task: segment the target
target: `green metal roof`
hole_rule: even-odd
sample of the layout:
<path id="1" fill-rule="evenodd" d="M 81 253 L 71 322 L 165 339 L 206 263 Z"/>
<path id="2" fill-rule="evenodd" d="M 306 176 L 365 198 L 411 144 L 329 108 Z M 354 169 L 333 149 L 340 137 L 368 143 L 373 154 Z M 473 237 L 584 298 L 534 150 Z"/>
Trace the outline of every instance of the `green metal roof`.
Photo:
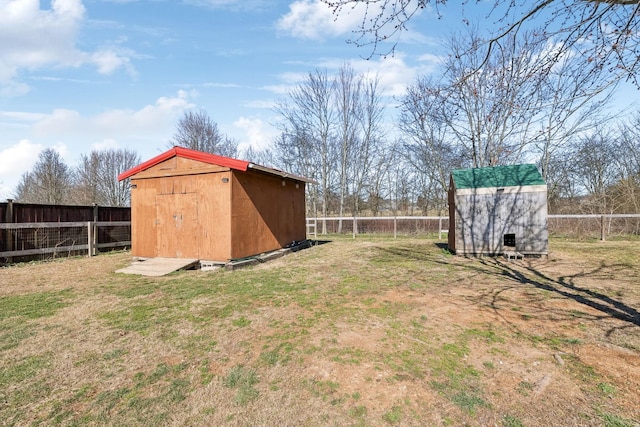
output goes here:
<path id="1" fill-rule="evenodd" d="M 479 188 L 490 188 L 495 187 L 500 188 L 517 186 L 544 185 L 546 184 L 536 166 L 532 164 L 521 164 L 519 165 L 501 166 L 480 168 L 464 169 L 456 170 L 452 171 L 452 177 L 456 189 Z"/>

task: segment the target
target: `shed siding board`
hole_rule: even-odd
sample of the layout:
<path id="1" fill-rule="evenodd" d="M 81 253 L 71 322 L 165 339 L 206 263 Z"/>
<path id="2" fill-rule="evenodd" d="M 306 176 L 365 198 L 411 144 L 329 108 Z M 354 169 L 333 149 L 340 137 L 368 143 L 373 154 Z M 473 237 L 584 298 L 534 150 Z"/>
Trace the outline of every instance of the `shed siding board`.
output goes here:
<path id="1" fill-rule="evenodd" d="M 245 172 L 234 172 L 232 195 L 232 258 L 244 257 L 248 254 L 256 254 L 281 248 L 295 240 L 304 240 L 306 236 L 304 225 L 304 183 L 298 183 L 298 189 L 295 181 L 267 175 L 259 172 L 249 171 Z M 292 212 L 292 209 L 301 209 L 301 212 Z"/>
<path id="2" fill-rule="evenodd" d="M 281 206 L 278 217 L 279 228 L 279 243 L 281 247 L 296 241 L 301 241 L 306 239 L 305 195 L 304 184 L 295 182 L 290 180 L 286 180 L 286 188 L 283 194 L 283 198 L 280 202 Z"/>
<path id="3" fill-rule="evenodd" d="M 193 176 L 184 175 L 131 180 L 137 186 L 132 191 L 132 234 L 132 245 L 133 255 L 143 257 L 163 257 L 196 258 L 207 260 L 228 260 L 231 256 L 229 249 L 230 243 L 229 220 L 230 200 L 230 184 L 222 182 L 223 178 L 230 179 L 230 171 L 201 174 Z M 175 215 L 187 223 L 176 222 Z"/>
<path id="4" fill-rule="evenodd" d="M 158 178 L 172 176 L 193 175 L 210 173 L 215 172 L 228 171 L 229 168 L 216 165 L 199 162 L 194 160 L 181 158 L 177 157 L 173 157 L 149 168 L 135 175 L 135 179 Z"/>
<path id="5" fill-rule="evenodd" d="M 142 180 L 132 179 L 131 183 L 134 187 L 131 191 L 131 217 L 132 223 L 131 227 L 132 243 L 132 255 L 138 257 L 155 257 L 156 248 L 156 240 L 157 236 L 156 227 L 156 211 L 155 198 L 157 193 L 156 186 L 158 184 L 151 180 Z"/>
<path id="6" fill-rule="evenodd" d="M 199 212 L 200 231 L 199 256 L 194 258 L 211 261 L 222 261 L 231 259 L 231 232 L 230 228 L 231 222 L 231 179 L 233 174 L 229 171 L 198 176 Z M 228 182 L 222 182 L 226 178 Z"/>
<path id="7" fill-rule="evenodd" d="M 173 258 L 198 258 L 198 202 L 196 193 L 190 193 L 162 194 L 156 195 L 157 241 L 157 252 L 155 256 Z"/>

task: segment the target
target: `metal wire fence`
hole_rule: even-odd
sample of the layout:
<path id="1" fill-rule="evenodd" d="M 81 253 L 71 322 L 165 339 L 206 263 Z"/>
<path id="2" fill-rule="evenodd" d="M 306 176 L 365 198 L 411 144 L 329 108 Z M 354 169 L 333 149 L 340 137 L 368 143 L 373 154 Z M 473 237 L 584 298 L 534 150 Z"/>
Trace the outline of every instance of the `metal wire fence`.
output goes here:
<path id="1" fill-rule="evenodd" d="M 328 217 L 308 218 L 308 230 L 315 229 L 317 234 L 358 234 L 377 233 L 399 235 L 421 235 L 428 234 L 441 236 L 449 230 L 449 217 L 443 216 L 398 216 L 396 217 Z M 604 240 L 621 236 L 640 236 L 640 214 L 611 214 L 607 215 L 548 215 L 548 231 L 551 236 L 563 236 L 575 238 L 591 238 Z"/>
<path id="2" fill-rule="evenodd" d="M 101 250 L 112 248 L 120 248 L 131 247 L 131 221 L 91 221 L 89 222 L 51 222 L 29 223 L 0 223 L 0 263 L 6 263 L 37 259 L 43 259 L 82 254 L 94 255 Z"/>
<path id="3" fill-rule="evenodd" d="M 131 246 L 131 221 L 90 221 L 82 222 L 0 223 L 0 264 L 37 259 L 43 259 L 82 254 L 94 255 L 102 250 L 114 248 L 126 248 Z M 341 217 L 307 218 L 307 230 L 313 232 L 313 238 L 325 234 L 383 234 L 396 236 L 401 235 L 436 235 L 440 238 L 446 237 L 449 226 L 449 218 L 442 216 L 399 216 L 395 217 Z M 606 240 L 610 238 L 640 236 L 640 214 L 626 215 L 548 215 L 548 228 L 550 236 L 560 236 Z"/>

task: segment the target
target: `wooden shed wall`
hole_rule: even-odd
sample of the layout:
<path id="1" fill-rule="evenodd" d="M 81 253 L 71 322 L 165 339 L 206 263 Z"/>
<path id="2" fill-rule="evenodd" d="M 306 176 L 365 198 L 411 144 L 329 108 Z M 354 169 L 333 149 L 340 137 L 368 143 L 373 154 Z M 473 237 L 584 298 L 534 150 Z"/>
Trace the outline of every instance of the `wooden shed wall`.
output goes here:
<path id="1" fill-rule="evenodd" d="M 232 205 L 231 216 L 232 249 L 231 258 L 241 258 L 281 248 L 294 241 L 300 241 L 306 239 L 305 218 L 305 192 L 304 183 L 263 173 L 256 171 L 250 170 L 246 172 L 233 171 Z"/>
<path id="2" fill-rule="evenodd" d="M 178 157 L 174 157 L 132 177 L 132 217 L 132 252 L 134 256 L 149 257 L 196 258 L 210 260 L 225 260 L 230 258 L 230 210 L 231 174 L 228 168 L 221 167 Z"/>
<path id="3" fill-rule="evenodd" d="M 504 252 L 504 234 L 514 234 L 516 242 L 515 250 L 524 254 L 548 254 L 547 196 L 546 191 L 522 191 L 507 191 L 503 193 L 482 191 L 469 194 L 455 194 L 454 198 L 455 208 L 453 213 L 455 217 L 455 229 L 452 237 L 454 245 L 449 247 L 459 254 L 498 254 Z"/>

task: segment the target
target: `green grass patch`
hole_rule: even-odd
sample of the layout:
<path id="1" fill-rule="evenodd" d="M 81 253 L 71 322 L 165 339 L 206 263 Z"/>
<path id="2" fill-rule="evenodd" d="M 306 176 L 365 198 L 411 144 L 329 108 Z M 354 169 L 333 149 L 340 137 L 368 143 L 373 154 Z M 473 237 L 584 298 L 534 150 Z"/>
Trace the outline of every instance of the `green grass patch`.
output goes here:
<path id="1" fill-rule="evenodd" d="M 382 419 L 386 422 L 390 424 L 398 424 L 402 421 L 403 417 L 402 408 L 399 406 L 393 406 L 391 409 L 382 415 Z"/>
<path id="2" fill-rule="evenodd" d="M 623 364 L 615 378 L 603 375 L 582 361 L 592 359 L 591 349 L 603 342 L 640 349 L 640 339 L 634 328 L 619 327 L 611 335 L 607 316 L 594 316 L 594 306 L 538 285 L 574 284 L 586 299 L 601 293 L 630 308 L 640 292 L 632 285 L 640 272 L 618 263 L 618 250 L 639 254 L 638 244 L 603 247 L 603 243 L 552 242 L 551 260 L 529 260 L 509 266 L 530 280 L 522 281 L 496 267 L 497 260 L 453 257 L 433 240 L 358 236 L 320 245 L 273 262 L 231 272 L 182 271 L 156 279 L 106 273 L 125 263 L 130 254 L 120 255 L 116 262 L 100 257 L 61 261 L 52 275 L 44 264 L 0 273 L 0 282 L 16 271 L 28 286 L 21 296 L 0 296 L 0 418 L 3 425 L 259 425 L 263 423 L 313 425 L 427 425 L 438 418 L 444 426 L 486 423 L 515 427 L 575 420 L 598 425 L 627 426 L 632 394 L 626 381 L 634 381 L 633 373 Z M 502 381 L 513 367 L 515 374 L 553 367 L 554 380 L 569 387 L 554 388 L 552 399 L 535 396 L 535 385 L 520 378 Z M 88 274 L 79 287 L 60 292 L 79 276 L 85 268 Z M 577 414 L 571 403 L 577 389 L 584 400 Z M 478 321 L 506 313 L 509 323 Z M 553 303 L 553 314 L 544 312 L 545 302 Z M 82 313 L 81 318 L 69 322 L 69 313 Z M 567 319 L 566 328 L 558 329 L 557 319 Z M 385 395 L 387 402 L 370 403 Z M 494 398 L 501 408 L 490 406 Z M 457 310 L 470 310 L 450 317 Z"/>
<path id="3" fill-rule="evenodd" d="M 239 328 L 248 326 L 251 324 L 251 320 L 247 319 L 245 316 L 241 316 L 241 317 L 232 321 L 232 324 L 237 327 L 239 327 Z"/>
<path id="4" fill-rule="evenodd" d="M 464 332 L 457 342 L 444 344 L 439 350 L 435 351 L 429 362 L 432 372 L 431 386 L 443 396 L 467 413 L 474 414 L 478 408 L 490 406 L 483 396 L 483 391 L 479 372 L 465 362 L 464 358 L 469 354 L 469 349 Z"/>
<path id="5" fill-rule="evenodd" d="M 504 338 L 500 337 L 497 332 L 490 328 L 485 329 L 474 328 L 464 331 L 464 337 L 469 338 L 473 338 L 481 340 L 491 344 L 494 343 L 504 343 Z"/>
<path id="6" fill-rule="evenodd" d="M 601 411 L 597 411 L 598 415 L 602 421 L 605 427 L 637 427 L 638 424 L 635 421 L 624 418 L 617 415 L 606 412 Z"/>
<path id="7" fill-rule="evenodd" d="M 270 349 L 265 349 L 260 355 L 260 359 L 265 363 L 270 366 L 274 366 L 278 364 L 285 365 L 291 360 L 292 354 L 294 348 L 292 344 L 288 342 L 283 342 L 278 345 L 274 348 Z"/>
<path id="8" fill-rule="evenodd" d="M 306 380 L 304 382 L 305 387 L 310 391 L 313 396 L 321 398 L 322 400 L 326 400 L 330 397 L 334 395 L 340 387 L 339 383 L 331 381 L 322 381 L 314 379 Z"/>
<path id="9" fill-rule="evenodd" d="M 20 317 L 26 319 L 36 319 L 53 315 L 59 310 L 70 304 L 70 300 L 73 296 L 73 291 L 70 289 L 60 291 L 12 295 L 0 297 L 0 320 L 7 319 L 13 317 Z"/>
<path id="10" fill-rule="evenodd" d="M 134 331 L 145 335 L 149 334 L 150 330 L 162 324 L 170 324 L 175 317 L 169 308 L 167 303 L 163 304 L 156 302 L 154 303 L 145 303 L 135 304 L 120 310 L 111 311 L 99 314 L 98 317 L 108 323 L 111 327 L 122 330 L 132 332 Z"/>
<path id="11" fill-rule="evenodd" d="M 369 356 L 368 352 L 362 349 L 350 347 L 345 347 L 343 348 L 337 348 L 329 349 L 327 353 L 331 355 L 331 360 L 338 363 L 345 364 L 359 365 L 365 360 L 367 360 Z"/>
<path id="12" fill-rule="evenodd" d="M 259 392 L 254 387 L 259 381 L 259 379 L 256 371 L 252 369 L 246 368 L 242 365 L 238 365 L 230 370 L 226 376 L 222 380 L 224 386 L 230 388 L 236 389 L 235 401 L 240 405 L 244 405 L 258 398 Z"/>
<path id="13" fill-rule="evenodd" d="M 15 386 L 22 382 L 35 376 L 40 371 L 50 366 L 50 358 L 43 356 L 29 356 L 14 363 L 8 363 L 0 371 L 0 388 L 6 388 L 10 386 Z"/>
<path id="14" fill-rule="evenodd" d="M 4 321 L 0 321 L 0 351 L 10 350 L 19 346 L 22 341 L 36 334 L 35 327 L 33 324 L 22 321 L 17 318 L 5 319 Z"/>
<path id="15" fill-rule="evenodd" d="M 51 355 L 32 355 L 13 361 L 5 361 L 0 371 L 0 416 L 3 425 L 22 425 L 23 408 L 48 398 L 54 386 L 48 382 L 45 373 L 51 366 Z"/>
<path id="16" fill-rule="evenodd" d="M 522 421 L 518 418 L 514 416 L 508 414 L 503 417 L 502 421 L 502 425 L 505 427 L 524 427 L 524 425 Z"/>

